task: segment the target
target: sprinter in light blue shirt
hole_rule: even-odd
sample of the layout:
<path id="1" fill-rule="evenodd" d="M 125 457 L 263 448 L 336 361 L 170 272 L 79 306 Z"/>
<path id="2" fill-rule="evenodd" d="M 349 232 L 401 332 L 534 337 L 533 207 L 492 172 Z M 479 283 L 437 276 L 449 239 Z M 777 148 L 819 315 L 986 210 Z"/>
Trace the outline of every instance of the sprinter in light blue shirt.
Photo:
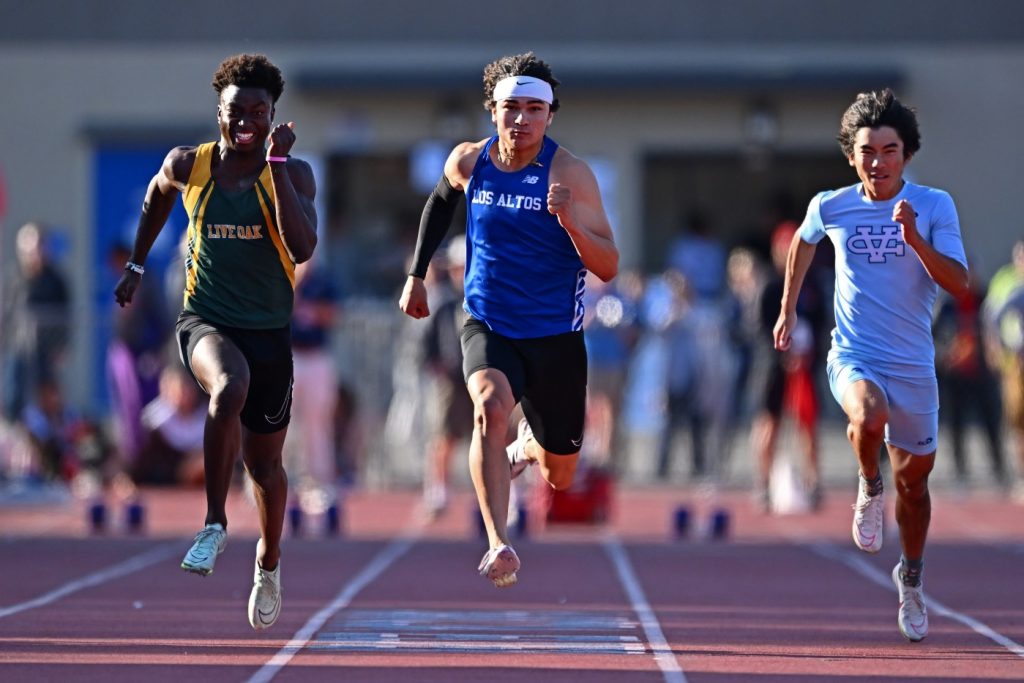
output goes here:
<path id="1" fill-rule="evenodd" d="M 797 321 L 796 300 L 819 240 L 827 236 L 834 244 L 836 277 L 834 304 L 836 324 L 828 357 L 828 375 L 832 392 L 849 419 L 847 433 L 860 466 L 859 487 L 852 529 L 854 543 L 871 554 L 881 549 L 884 506 L 878 456 L 883 439 L 887 447 L 897 488 L 896 519 L 899 526 L 903 557 L 892 573 L 900 595 L 898 626 L 907 640 L 918 641 L 927 635 L 928 623 L 921 578 L 925 542 L 931 510 L 927 479 L 934 465 L 938 427 L 938 396 L 931 329 L 932 310 L 939 286 L 957 296 L 968 287 L 967 265 L 955 205 L 947 192 L 907 182 L 903 177 L 904 166 L 921 147 L 916 114 L 887 90 L 859 95 L 843 116 L 837 140 L 860 180 L 856 185 L 816 195 L 789 249 L 780 316 L 773 331 L 776 350 L 788 350 Z"/>

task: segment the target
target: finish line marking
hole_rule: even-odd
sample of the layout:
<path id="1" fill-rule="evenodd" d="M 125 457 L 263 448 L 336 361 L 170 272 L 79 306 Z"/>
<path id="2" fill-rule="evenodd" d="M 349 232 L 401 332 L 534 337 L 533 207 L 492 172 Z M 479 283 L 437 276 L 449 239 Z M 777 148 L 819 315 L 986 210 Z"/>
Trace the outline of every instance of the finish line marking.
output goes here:
<path id="1" fill-rule="evenodd" d="M 310 650 L 333 651 L 392 651 L 423 652 L 452 651 L 482 653 L 502 652 L 580 654 L 646 654 L 648 650 L 640 636 L 638 623 L 627 615 L 583 612 L 504 610 L 500 611 L 438 610 L 354 610 L 344 614 L 327 626 L 309 646 Z"/>

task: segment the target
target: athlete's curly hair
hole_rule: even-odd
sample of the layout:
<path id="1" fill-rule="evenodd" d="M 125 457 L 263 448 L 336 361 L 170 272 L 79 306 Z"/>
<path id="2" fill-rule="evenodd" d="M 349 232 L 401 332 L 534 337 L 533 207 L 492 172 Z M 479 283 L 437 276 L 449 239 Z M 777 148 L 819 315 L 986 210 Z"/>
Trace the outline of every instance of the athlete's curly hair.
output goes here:
<path id="1" fill-rule="evenodd" d="M 212 85 L 218 95 L 228 86 L 249 87 L 265 89 L 270 95 L 275 104 L 284 90 L 284 80 L 280 70 L 263 54 L 240 54 L 228 58 L 223 61 L 213 76 Z"/>
<path id="2" fill-rule="evenodd" d="M 915 110 L 902 104 L 890 88 L 884 90 L 865 93 L 860 93 L 843 115 L 837 140 L 845 156 L 849 159 L 854 153 L 854 140 L 859 129 L 865 127 L 875 129 L 885 126 L 894 128 L 904 145 L 904 155 L 907 159 L 921 148 L 921 139 Z"/>
<path id="3" fill-rule="evenodd" d="M 523 54 L 504 56 L 487 65 L 483 72 L 483 81 L 485 98 L 483 104 L 485 109 L 490 110 L 494 107 L 493 91 L 496 84 L 502 79 L 513 76 L 531 76 L 548 82 L 554 92 L 561 83 L 554 75 L 549 65 L 535 56 L 533 52 L 528 52 Z M 550 106 L 552 112 L 557 111 L 559 107 L 559 101 L 556 96 Z"/>

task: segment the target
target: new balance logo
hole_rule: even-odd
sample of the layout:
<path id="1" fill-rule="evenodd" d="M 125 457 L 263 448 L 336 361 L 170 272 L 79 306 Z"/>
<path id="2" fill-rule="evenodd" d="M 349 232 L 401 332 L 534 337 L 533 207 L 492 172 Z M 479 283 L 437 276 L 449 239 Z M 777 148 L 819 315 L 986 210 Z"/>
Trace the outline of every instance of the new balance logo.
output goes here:
<path id="1" fill-rule="evenodd" d="M 524 176 L 523 183 L 532 184 L 530 185 L 536 184 L 539 180 L 539 176 L 531 175 Z"/>
<path id="2" fill-rule="evenodd" d="M 880 232 L 875 232 L 873 226 L 858 226 L 855 234 L 849 238 L 846 245 L 849 252 L 855 254 L 868 254 L 868 263 L 885 263 L 887 255 L 902 257 L 905 253 L 905 244 L 900 237 L 900 229 L 898 225 L 880 226 Z"/>

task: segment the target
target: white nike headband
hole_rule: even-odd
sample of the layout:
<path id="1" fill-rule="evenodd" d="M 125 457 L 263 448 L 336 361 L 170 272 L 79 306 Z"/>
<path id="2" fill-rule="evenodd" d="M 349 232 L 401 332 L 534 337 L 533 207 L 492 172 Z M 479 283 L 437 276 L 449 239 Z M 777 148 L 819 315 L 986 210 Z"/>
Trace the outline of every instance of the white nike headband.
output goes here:
<path id="1" fill-rule="evenodd" d="M 508 77 L 498 82 L 495 86 L 493 92 L 494 101 L 499 101 L 515 97 L 522 97 L 544 101 L 550 105 L 554 100 L 552 86 L 547 82 L 538 78 L 520 75 Z"/>

